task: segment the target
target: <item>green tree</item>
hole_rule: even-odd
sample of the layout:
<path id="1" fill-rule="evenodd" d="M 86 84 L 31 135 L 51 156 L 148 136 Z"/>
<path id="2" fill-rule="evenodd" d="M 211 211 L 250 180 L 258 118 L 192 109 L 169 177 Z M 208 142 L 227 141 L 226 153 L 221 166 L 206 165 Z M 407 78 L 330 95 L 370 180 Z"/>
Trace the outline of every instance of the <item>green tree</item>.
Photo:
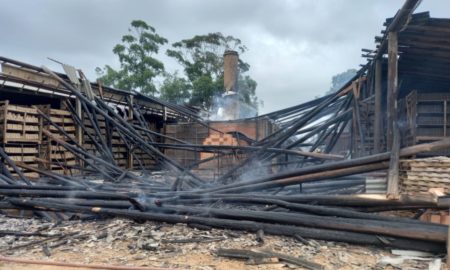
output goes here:
<path id="1" fill-rule="evenodd" d="M 202 76 L 206 75 L 215 79 L 221 75 L 223 71 L 223 53 L 228 49 L 236 50 L 240 53 L 244 53 L 247 49 L 242 43 L 240 39 L 235 38 L 232 36 L 225 36 L 221 33 L 211 33 L 204 35 L 197 35 L 192 38 L 179 41 L 172 44 L 173 49 L 167 49 L 167 55 L 176 59 L 183 67 L 188 78 L 192 81 Z M 244 68 L 244 71 L 248 71 L 249 65 L 240 60 L 240 68 Z"/>
<path id="2" fill-rule="evenodd" d="M 189 104 L 199 106 L 207 110 L 211 108 L 214 96 L 223 92 L 223 54 L 227 49 L 235 50 L 242 54 L 248 50 L 242 43 L 241 40 L 231 36 L 225 36 L 221 33 L 210 33 L 205 35 L 197 35 L 192 38 L 179 41 L 172 44 L 172 49 L 168 49 L 166 52 L 168 56 L 176 59 L 183 68 L 185 74 L 192 86 L 191 96 Z M 256 82 L 248 76 L 241 75 L 248 71 L 250 67 L 248 63 L 246 63 L 240 59 L 239 62 L 239 70 L 240 76 L 238 81 L 243 101 L 253 106 L 257 104 L 255 92 L 256 86 Z"/>
<path id="3" fill-rule="evenodd" d="M 184 78 L 178 76 L 177 72 L 171 74 L 166 74 L 164 80 L 160 89 L 160 98 L 167 101 L 178 104 L 183 104 L 189 101 L 191 96 L 190 92 L 192 87 L 188 80 Z"/>
<path id="4" fill-rule="evenodd" d="M 147 94 L 154 95 L 158 92 L 154 84 L 153 79 L 164 72 L 164 64 L 153 56 L 158 53 L 160 46 L 169 42 L 165 38 L 157 34 L 155 29 L 142 20 L 133 20 L 127 34 L 122 37 L 121 43 L 116 45 L 112 52 L 118 56 L 120 64 L 120 69 L 116 70 L 107 65 L 102 69 L 97 67 L 96 70 L 100 80 L 106 85 L 126 90 L 135 90 Z"/>

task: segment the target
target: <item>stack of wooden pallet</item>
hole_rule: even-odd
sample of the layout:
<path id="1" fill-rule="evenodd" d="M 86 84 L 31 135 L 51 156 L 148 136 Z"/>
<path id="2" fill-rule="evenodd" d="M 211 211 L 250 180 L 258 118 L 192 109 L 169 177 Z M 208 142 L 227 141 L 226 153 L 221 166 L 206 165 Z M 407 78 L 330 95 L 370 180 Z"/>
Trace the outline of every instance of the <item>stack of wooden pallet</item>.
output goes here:
<path id="1" fill-rule="evenodd" d="M 156 166 L 156 161 L 150 156 L 146 153 L 144 152 L 140 149 L 135 149 L 134 152 L 133 164 L 133 168 L 137 169 L 141 168 L 141 165 L 145 168 L 148 169 L 155 168 Z M 140 165 L 139 163 L 140 161 L 141 163 Z"/>
<path id="2" fill-rule="evenodd" d="M 149 155 L 140 149 L 138 148 L 133 150 L 132 161 L 132 168 L 135 169 L 139 169 L 143 167 L 146 169 L 150 169 L 155 168 L 156 164 L 156 162 L 153 157 Z M 161 138 L 156 137 L 149 134 L 143 131 L 138 130 L 139 134 L 141 134 L 141 136 L 149 141 L 153 141 L 160 142 Z M 156 132 L 160 132 L 157 128 L 155 123 L 148 123 L 147 121 L 147 127 L 151 130 Z M 132 123 L 137 126 L 141 126 L 138 120 L 134 119 Z M 131 155 L 131 153 L 128 154 Z"/>
<path id="3" fill-rule="evenodd" d="M 128 150 L 125 143 L 122 139 L 119 134 L 115 129 L 112 133 L 111 138 L 112 152 L 117 165 L 122 168 L 127 168 L 128 162 Z"/>
<path id="4" fill-rule="evenodd" d="M 402 191 L 406 193 L 412 193 L 410 194 L 427 192 L 432 188 L 441 188 L 445 193 L 450 194 L 450 158 L 446 157 L 429 157 L 431 158 L 416 159 L 402 160 L 400 170 L 400 185 Z"/>
<path id="5" fill-rule="evenodd" d="M 73 167 L 79 166 L 79 162 L 76 158 L 75 155 L 57 143 L 48 136 L 42 135 L 42 142 L 40 148 L 40 159 L 41 167 L 56 173 L 70 175 L 76 174 L 80 172 Z M 76 127 L 70 112 L 66 110 L 54 109 L 47 105 L 39 106 L 39 108 L 42 112 L 49 116 L 51 120 L 65 131 L 72 139 L 76 140 Z M 70 140 L 59 132 L 58 129 L 49 123 L 43 118 L 41 122 L 42 130 L 47 130 L 60 139 L 70 142 Z"/>
<path id="6" fill-rule="evenodd" d="M 86 129 L 86 131 L 83 135 L 83 148 L 85 149 L 92 154 L 97 155 L 98 155 L 95 145 L 86 133 L 88 132 L 92 137 L 96 138 L 96 132 L 94 127 L 89 119 L 89 118 L 86 112 L 84 112 L 84 116 L 83 123 Z M 104 117 L 97 115 L 98 128 L 105 141 L 106 139 L 106 126 Z"/>
<path id="7" fill-rule="evenodd" d="M 39 127 L 39 120 L 37 110 L 33 108 L 24 106 L 12 105 L 7 100 L 0 102 L 0 133 L 1 145 L 13 161 L 25 163 L 29 165 L 35 165 L 36 159 L 38 155 L 38 146 L 41 139 Z M 28 177 L 35 178 L 39 176 L 37 173 L 28 170 L 24 170 L 24 174 Z M 12 168 L 8 167 L 9 170 L 15 175 Z"/>
<path id="8" fill-rule="evenodd" d="M 9 101 L 2 101 L 0 107 L 1 130 L 2 130 L 1 136 L 2 142 L 6 144 L 12 142 L 40 143 L 39 120 L 37 110 L 33 108 L 29 107 L 14 105 L 9 104 Z"/>
<path id="9" fill-rule="evenodd" d="M 105 118 L 102 116 L 97 114 L 95 118 L 96 118 L 99 130 L 103 140 L 107 145 L 111 147 L 112 154 L 117 165 L 122 168 L 128 168 L 128 149 L 117 130 L 113 130 L 112 132 L 107 131 L 107 128 Z M 87 134 L 85 132 L 83 139 L 83 147 L 91 153 L 97 155 L 96 147 Z M 90 120 L 88 116 L 85 111 L 84 116 L 84 123 L 86 130 L 92 137 L 97 138 L 95 129 Z"/>

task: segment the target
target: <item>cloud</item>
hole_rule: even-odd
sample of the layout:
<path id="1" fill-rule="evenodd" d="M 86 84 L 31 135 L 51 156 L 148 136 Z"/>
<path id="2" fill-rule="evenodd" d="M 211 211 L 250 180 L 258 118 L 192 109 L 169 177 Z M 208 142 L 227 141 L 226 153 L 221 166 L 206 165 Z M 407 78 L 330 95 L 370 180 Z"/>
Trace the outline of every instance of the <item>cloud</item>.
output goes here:
<path id="1" fill-rule="evenodd" d="M 158 33 L 166 37 L 172 42 L 210 32 L 220 32 L 240 38 L 250 50 L 241 57 L 251 65 L 250 75 L 258 82 L 257 94 L 265 103 L 262 113 L 304 102 L 322 94 L 329 89 L 332 76 L 350 68 L 356 68 L 365 61 L 360 56 L 360 48 L 374 48 L 374 36 L 379 35 L 385 18 L 393 16 L 403 1 L 388 1 L 333 0 L 325 1 L 297 0 L 248 0 L 244 1 L 238 0 L 192 0 L 118 1 L 83 0 L 71 1 L 49 0 L 20 0 L 12 1 L 0 0 L 0 53 L 4 56 L 38 65 L 45 64 L 58 68 L 45 58 L 51 57 L 81 68 L 91 79 L 95 79 L 94 67 L 106 65 L 118 65 L 112 49 L 126 31 L 132 19 L 142 19 L 156 28 Z M 433 17 L 450 17 L 447 0 L 428 0 L 423 2 L 418 11 L 430 10 Z M 159 56 L 166 64 L 167 69 L 172 70 L 179 68 L 173 60 L 166 58 L 163 49 Z"/>

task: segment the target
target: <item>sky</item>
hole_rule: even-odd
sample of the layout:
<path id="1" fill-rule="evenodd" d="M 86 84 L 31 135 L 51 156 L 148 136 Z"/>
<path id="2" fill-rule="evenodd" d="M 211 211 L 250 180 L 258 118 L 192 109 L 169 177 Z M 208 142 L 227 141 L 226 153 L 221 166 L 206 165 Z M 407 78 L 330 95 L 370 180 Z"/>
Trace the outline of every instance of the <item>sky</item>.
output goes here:
<path id="1" fill-rule="evenodd" d="M 263 103 L 259 113 L 265 113 L 302 103 L 324 94 L 330 87 L 332 76 L 365 63 L 361 55 L 361 48 L 374 49 L 374 36 L 379 35 L 385 18 L 393 16 L 404 2 L 399 0 L 238 0 L 97 0 L 0 0 L 0 55 L 39 66 L 45 65 L 56 70 L 62 69 L 46 58 L 49 57 L 82 69 L 92 81 L 96 79 L 95 68 L 107 65 L 119 67 L 118 58 L 113 54 L 112 49 L 126 33 L 131 21 L 137 19 L 143 20 L 156 29 L 157 33 L 167 38 L 169 42 L 156 57 L 164 62 L 168 71 L 182 70 L 177 63 L 165 55 L 165 50 L 174 42 L 210 32 L 218 32 L 240 38 L 249 50 L 239 57 L 251 65 L 249 75 L 258 82 L 257 95 Z M 423 0 L 416 12 L 429 11 L 432 17 L 450 18 L 450 0 Z"/>

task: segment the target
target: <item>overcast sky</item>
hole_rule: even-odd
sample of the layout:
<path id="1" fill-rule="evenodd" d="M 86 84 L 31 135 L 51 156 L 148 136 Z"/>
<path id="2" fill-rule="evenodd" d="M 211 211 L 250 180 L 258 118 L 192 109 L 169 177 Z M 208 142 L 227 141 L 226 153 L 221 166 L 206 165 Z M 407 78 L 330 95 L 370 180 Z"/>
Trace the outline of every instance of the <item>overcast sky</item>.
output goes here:
<path id="1" fill-rule="evenodd" d="M 240 38 L 249 50 L 240 57 L 251 65 L 250 75 L 258 82 L 257 95 L 264 103 L 261 113 L 268 112 L 301 103 L 323 94 L 329 89 L 332 76 L 351 68 L 357 68 L 366 61 L 361 58 L 361 48 L 374 48 L 374 36 L 379 35 L 385 18 L 393 16 L 404 1 L 386 0 L 376 1 L 364 0 L 226 0 L 156 0 L 152 1 L 86 0 L 67 1 L 57 0 L 0 0 L 0 55 L 38 65 L 46 65 L 59 70 L 47 57 L 54 58 L 82 69 L 91 80 L 95 80 L 94 67 L 108 65 L 119 66 L 112 49 L 119 41 L 133 19 L 141 19 L 154 26 L 159 34 L 169 39 L 171 43 L 197 35 L 212 32 L 220 32 Z M 430 11 L 432 17 L 450 17 L 450 0 L 425 0 L 415 12 Z M 164 56 L 165 47 L 158 57 L 164 61 L 169 72 L 180 68 L 176 63 Z"/>

